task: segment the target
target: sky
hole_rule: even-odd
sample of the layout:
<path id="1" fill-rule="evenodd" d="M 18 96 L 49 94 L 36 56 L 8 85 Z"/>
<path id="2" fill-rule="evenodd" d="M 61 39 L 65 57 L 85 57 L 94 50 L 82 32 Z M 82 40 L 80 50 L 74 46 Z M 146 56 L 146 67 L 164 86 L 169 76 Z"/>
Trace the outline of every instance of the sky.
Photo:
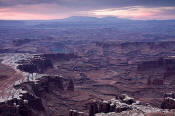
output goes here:
<path id="1" fill-rule="evenodd" d="M 5 20 L 40 20 L 57 19 L 61 19 L 66 18 L 72 16 L 89 16 L 98 17 L 115 16 L 119 18 L 135 19 L 140 20 L 162 20 L 175 19 L 175 0 L 0 0 L 0 19 Z"/>

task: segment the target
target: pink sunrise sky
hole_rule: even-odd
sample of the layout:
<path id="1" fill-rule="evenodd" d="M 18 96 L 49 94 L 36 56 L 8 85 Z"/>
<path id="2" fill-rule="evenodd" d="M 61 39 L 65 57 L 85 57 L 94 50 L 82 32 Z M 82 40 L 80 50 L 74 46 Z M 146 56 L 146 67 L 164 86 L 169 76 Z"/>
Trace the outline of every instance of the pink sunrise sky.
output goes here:
<path id="1" fill-rule="evenodd" d="M 32 0 L 30 2 L 26 0 L 22 1 L 23 0 L 16 1 L 18 0 L 0 0 L 0 19 L 5 20 L 39 20 L 58 19 L 62 19 L 71 16 L 91 16 L 98 17 L 111 16 L 115 16 L 119 18 L 137 19 L 142 20 L 153 20 L 151 19 L 160 20 L 175 19 L 175 4 L 173 5 L 169 3 L 173 2 L 175 2 L 171 0 L 167 0 L 167 4 L 161 0 L 156 0 L 161 2 L 159 3 L 160 2 L 153 3 L 147 3 L 146 0 L 140 0 L 144 2 L 138 2 L 138 0 L 133 0 L 133 3 L 131 2 L 132 0 L 124 0 L 127 2 L 122 2 L 119 0 L 113 1 L 115 0 L 101 0 L 101 2 L 105 2 L 100 4 L 100 0 L 93 0 L 95 1 L 89 0 L 90 1 L 78 0 L 57 0 L 49 2 L 43 2 L 43 0 L 37 1 L 37 0 L 32 2 Z"/>

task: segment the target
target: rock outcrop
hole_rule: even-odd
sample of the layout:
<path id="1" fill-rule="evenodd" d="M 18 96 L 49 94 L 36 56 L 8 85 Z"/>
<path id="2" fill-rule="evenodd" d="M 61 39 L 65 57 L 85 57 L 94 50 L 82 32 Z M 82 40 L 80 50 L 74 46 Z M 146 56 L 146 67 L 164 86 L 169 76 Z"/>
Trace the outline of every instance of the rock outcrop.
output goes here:
<path id="1" fill-rule="evenodd" d="M 127 94 L 122 94 L 124 95 L 117 96 L 116 99 L 112 99 L 108 101 L 93 101 L 93 102 L 89 104 L 89 116 L 93 116 L 98 113 L 105 113 L 114 112 L 118 112 L 118 113 L 123 111 L 130 110 L 131 108 L 131 106 L 130 105 L 139 103 L 137 102 L 132 98 L 126 95 Z"/>
<path id="2" fill-rule="evenodd" d="M 49 94 L 53 92 L 54 91 L 64 91 L 64 81 L 62 77 L 56 76 L 44 76 L 34 81 L 24 82 L 17 85 L 14 85 L 14 89 L 15 87 L 18 92 L 20 90 L 21 92 L 17 95 L 14 94 L 11 98 L 6 101 L 0 102 L 0 115 L 5 116 L 48 116 L 46 110 L 45 112 L 46 107 L 44 105 L 42 101 L 42 97 L 46 94 L 48 93 Z M 84 116 L 83 114 L 82 116 Z"/>
<path id="3" fill-rule="evenodd" d="M 161 105 L 161 108 L 164 109 L 175 109 L 175 93 L 167 93 L 164 95 L 164 99 Z"/>
<path id="4" fill-rule="evenodd" d="M 122 94 L 113 99 L 106 101 L 93 101 L 90 103 L 89 104 L 89 116 L 143 116 L 148 113 L 158 112 L 162 110 L 161 109 L 153 107 L 149 105 L 142 105 L 138 100 L 137 102 L 134 98 L 127 96 L 129 95 L 123 94 Z M 79 116 L 77 111 L 75 110 L 71 110 L 69 116 Z"/>
<path id="5" fill-rule="evenodd" d="M 48 69 L 48 68 L 52 68 L 53 67 L 53 63 L 54 61 L 69 60 L 73 58 L 77 58 L 77 56 L 73 54 L 43 54 L 39 55 L 35 55 L 31 58 L 24 60 L 23 60 L 16 62 L 20 65 L 17 66 L 17 70 L 18 69 L 24 72 L 33 73 L 42 73 Z"/>
<path id="6" fill-rule="evenodd" d="M 27 92 L 28 91 L 21 91 L 23 92 L 18 95 L 20 96 L 10 98 L 8 101 L 2 102 L 0 104 L 0 115 L 5 116 L 32 116 L 30 115 L 36 116 L 40 114 L 38 114 L 39 112 L 44 115 L 42 116 L 47 116 L 45 115 L 44 114 L 45 110 L 43 106 L 42 102 L 40 98 L 32 94 Z"/>
<path id="7" fill-rule="evenodd" d="M 17 67 L 18 69 L 24 72 L 33 73 L 42 73 L 49 68 L 52 68 L 53 66 L 52 62 L 50 61 L 52 60 L 50 60 L 45 57 L 38 56 L 34 56 L 34 57 L 30 59 L 24 60 L 18 62 L 19 64 Z"/>
<path id="8" fill-rule="evenodd" d="M 147 105 L 142 105 L 139 101 L 135 101 L 134 99 L 130 97 L 125 94 L 124 94 L 122 95 L 121 95 L 117 97 L 115 98 L 117 99 L 112 99 L 108 101 L 110 104 L 110 109 L 113 109 L 106 113 L 104 112 L 97 113 L 93 115 L 96 116 L 143 116 L 147 113 L 153 112 L 157 112 L 161 110 L 159 108 L 155 108 L 149 105 L 145 106 Z"/>
<path id="9" fill-rule="evenodd" d="M 57 76 L 44 76 L 38 79 L 33 82 L 31 81 L 23 83 L 19 85 L 15 85 L 15 88 L 18 88 L 16 89 L 20 88 L 30 92 L 33 94 L 35 94 L 37 96 L 41 97 L 44 93 L 48 93 L 53 91 L 54 90 L 58 90 L 63 91 L 64 89 L 63 82 L 64 84 L 63 79 L 64 78 Z"/>

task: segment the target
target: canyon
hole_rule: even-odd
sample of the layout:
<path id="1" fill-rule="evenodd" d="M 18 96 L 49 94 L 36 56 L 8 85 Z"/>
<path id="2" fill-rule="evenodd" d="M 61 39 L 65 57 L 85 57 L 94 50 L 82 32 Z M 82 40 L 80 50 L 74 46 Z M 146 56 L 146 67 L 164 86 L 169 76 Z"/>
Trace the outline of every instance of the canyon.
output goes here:
<path id="1" fill-rule="evenodd" d="M 6 21 L 0 21 L 1 26 L 0 31 L 0 116 L 173 116 L 175 112 L 175 70 L 175 50 L 174 21 L 139 21 L 118 19 L 115 21 L 110 18 L 98 18 L 88 21 L 70 21 L 70 18 L 64 20 L 42 21 L 12 21 L 11 25 Z"/>
<path id="2" fill-rule="evenodd" d="M 108 42 L 98 42 L 79 45 L 74 46 L 74 53 L 30 54 L 12 54 L 8 56 L 8 54 L 1 54 L 2 59 L 1 64 L 3 68 L 5 64 L 7 68 L 7 72 L 11 70 L 12 74 L 9 73 L 9 76 L 5 72 L 1 77 L 5 80 L 12 78 L 10 75 L 16 74 L 18 78 L 14 79 L 19 83 L 11 83 L 15 81 L 8 81 L 7 85 L 14 85 L 9 87 L 9 92 L 13 87 L 13 92 L 5 93 L 0 105 L 1 109 L 0 114 L 4 115 L 39 116 L 58 116 L 69 116 L 105 116 L 112 115 L 116 116 L 121 115 L 126 115 L 131 113 L 135 113 L 139 115 L 151 115 L 151 113 L 169 113 L 170 116 L 175 107 L 174 92 L 174 70 L 175 65 L 174 48 L 175 42 L 126 42 L 122 43 Z M 15 56 L 16 61 L 13 60 L 12 56 Z M 163 109 L 170 109 L 168 111 Z M 124 100 L 126 96 L 126 101 Z"/>

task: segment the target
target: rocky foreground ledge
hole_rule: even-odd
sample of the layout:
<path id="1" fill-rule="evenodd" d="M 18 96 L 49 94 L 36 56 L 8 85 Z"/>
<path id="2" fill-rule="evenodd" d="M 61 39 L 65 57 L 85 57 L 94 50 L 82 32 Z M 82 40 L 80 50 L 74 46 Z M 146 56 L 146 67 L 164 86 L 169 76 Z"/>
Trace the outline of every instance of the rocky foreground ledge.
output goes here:
<path id="1" fill-rule="evenodd" d="M 76 110 L 70 110 L 69 115 L 70 116 L 172 116 L 175 112 L 172 108 L 175 108 L 171 106 L 175 103 L 175 99 L 171 98 L 170 97 L 175 94 L 170 93 L 172 94 L 168 94 L 164 95 L 167 96 L 162 104 L 162 108 L 171 108 L 171 110 L 169 109 L 164 109 L 157 108 L 147 104 L 142 104 L 141 102 L 137 101 L 133 98 L 132 98 L 125 94 L 120 95 L 113 99 L 105 101 L 106 100 L 101 100 L 99 101 L 95 100 L 88 104 L 88 106 L 89 112 L 80 112 Z M 64 88 L 62 84 L 62 78 L 57 76 L 47 76 L 47 77 L 40 78 L 42 79 L 36 84 L 31 82 L 23 84 L 16 86 L 16 88 L 23 89 L 23 91 L 20 95 L 19 98 L 13 98 L 5 102 L 1 102 L 0 105 L 0 114 L 3 116 L 49 116 L 47 113 L 47 109 L 45 108 L 41 98 L 43 94 L 52 92 L 53 88 L 63 92 Z M 68 88 L 70 87 L 69 85 Z M 170 101 L 168 100 L 171 99 Z"/>
<path id="2" fill-rule="evenodd" d="M 0 114 L 3 116 L 43 116 L 48 116 L 48 115 L 45 108 L 43 103 L 42 102 L 42 97 L 43 95 L 48 93 L 48 94 L 53 92 L 53 90 L 56 91 L 62 91 L 66 88 L 63 85 L 63 78 L 59 76 L 44 76 L 41 78 L 39 78 L 37 82 L 36 82 L 29 81 L 31 82 L 25 82 L 14 86 L 17 90 L 21 90 L 21 93 L 20 91 L 19 96 L 12 96 L 11 99 L 6 100 L 8 101 L 4 101 L 0 102 Z M 74 86 L 72 84 L 72 80 L 70 80 L 70 82 L 67 87 L 68 90 L 72 91 L 74 90 Z"/>
<path id="3" fill-rule="evenodd" d="M 174 105 L 175 101 L 174 96 L 175 94 L 173 93 L 167 93 L 169 94 L 165 94 L 165 96 L 164 100 L 162 104 L 162 109 L 154 107 L 148 104 L 143 104 L 139 101 L 137 101 L 133 98 L 132 98 L 125 94 L 120 95 L 113 99 L 106 101 L 93 101 L 93 102 L 89 104 L 89 113 L 87 114 L 88 113 L 79 112 L 75 110 L 70 110 L 69 116 L 174 116 L 175 112 L 175 110 L 173 110 L 175 107 Z"/>
<path id="4" fill-rule="evenodd" d="M 15 82 L 14 83 L 13 88 L 9 90 L 10 95 L 6 96 L 3 96 L 0 100 L 0 115 L 3 116 L 49 116 L 44 105 L 42 101 L 42 95 L 52 93 L 52 91 L 63 91 L 65 88 L 64 84 L 63 86 L 64 81 L 65 81 L 63 77 L 59 75 L 55 75 L 51 76 L 52 75 L 44 75 L 40 73 L 50 67 L 52 67 L 52 62 L 56 60 L 60 60 L 64 59 L 65 60 L 69 60 L 69 58 L 74 57 L 76 57 L 71 54 L 69 55 L 55 54 L 31 55 L 32 54 L 30 54 L 11 54 L 2 58 L 4 64 L 8 65 L 15 69 L 16 71 L 21 72 L 24 76 L 25 77 L 23 80 L 19 80 Z M 67 86 L 66 84 L 66 88 L 69 92 L 74 90 L 74 84 L 72 80 L 70 79 L 71 80 L 66 80 L 68 84 Z"/>

